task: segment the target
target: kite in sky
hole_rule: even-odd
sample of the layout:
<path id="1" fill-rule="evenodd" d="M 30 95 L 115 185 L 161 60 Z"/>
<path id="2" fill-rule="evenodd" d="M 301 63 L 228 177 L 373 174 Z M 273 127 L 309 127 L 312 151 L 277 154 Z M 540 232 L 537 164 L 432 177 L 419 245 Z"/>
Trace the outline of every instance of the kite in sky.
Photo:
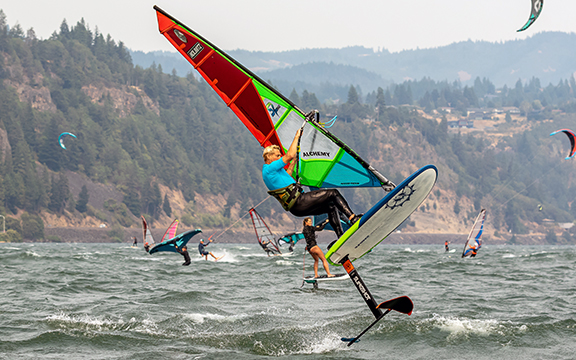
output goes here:
<path id="1" fill-rule="evenodd" d="M 570 150 L 569 155 L 565 158 L 566 160 L 570 159 L 575 156 L 576 150 L 576 136 L 573 131 L 572 131 L 568 129 L 561 129 L 550 134 L 550 136 L 556 135 L 558 133 L 564 133 L 569 138 L 570 142 Z"/>
<path id="2" fill-rule="evenodd" d="M 517 32 L 520 32 L 525 30 L 529 28 L 536 20 L 539 16 L 542 10 L 543 4 L 543 0 L 530 0 L 532 1 L 532 5 L 530 17 L 526 23 L 521 29 L 517 30 Z"/>
<path id="3" fill-rule="evenodd" d="M 66 135 L 71 136 L 75 138 L 76 138 L 76 135 L 73 134 L 68 132 L 64 132 L 60 134 L 58 140 L 61 147 L 66 150 L 66 148 L 63 142 L 64 138 Z"/>

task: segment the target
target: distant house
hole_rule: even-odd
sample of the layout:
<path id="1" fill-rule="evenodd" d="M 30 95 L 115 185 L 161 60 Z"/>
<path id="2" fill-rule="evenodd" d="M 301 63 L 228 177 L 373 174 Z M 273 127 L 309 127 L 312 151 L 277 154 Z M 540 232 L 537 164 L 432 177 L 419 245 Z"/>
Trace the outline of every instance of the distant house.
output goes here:
<path id="1" fill-rule="evenodd" d="M 452 113 L 453 109 L 452 107 L 442 107 L 438 108 L 438 112 L 439 111 L 447 113 Z"/>
<path id="2" fill-rule="evenodd" d="M 520 114 L 520 109 L 516 107 L 503 107 L 502 110 L 505 113 L 516 114 Z"/>
<path id="3" fill-rule="evenodd" d="M 459 119 L 461 120 L 453 121 L 448 121 L 448 127 L 451 128 L 472 128 L 474 127 L 474 123 L 473 120 L 465 119 Z"/>
<path id="4" fill-rule="evenodd" d="M 469 111 L 468 114 L 468 119 L 471 120 L 483 120 L 485 115 L 483 111 L 477 110 L 479 111 Z"/>
<path id="5" fill-rule="evenodd" d="M 558 223 L 559 226 L 563 229 L 567 230 L 573 227 L 574 225 L 574 223 Z"/>

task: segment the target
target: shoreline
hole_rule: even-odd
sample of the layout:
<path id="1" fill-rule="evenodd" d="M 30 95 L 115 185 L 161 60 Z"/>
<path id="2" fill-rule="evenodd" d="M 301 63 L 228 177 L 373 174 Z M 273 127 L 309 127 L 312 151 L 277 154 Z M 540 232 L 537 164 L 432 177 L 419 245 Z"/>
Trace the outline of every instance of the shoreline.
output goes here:
<path id="1" fill-rule="evenodd" d="M 80 227 L 48 227 L 44 229 L 45 236 L 58 236 L 61 243 L 115 243 L 108 236 L 109 228 Z M 462 234 L 446 233 L 442 234 L 434 233 L 401 233 L 393 232 L 384 242 L 391 244 L 438 244 L 443 246 L 446 240 L 455 245 L 464 243 L 469 234 Z M 237 230 L 224 233 L 215 238 L 215 242 L 248 244 L 257 242 L 254 232 L 250 230 Z M 545 236 L 541 234 L 534 234 L 520 235 L 516 234 L 516 245 L 571 245 L 562 243 L 550 244 L 545 240 Z M 131 243 L 134 236 L 138 239 L 138 243 L 142 244 L 142 228 L 125 228 L 122 243 Z M 484 242 L 499 245 L 507 244 L 512 235 L 497 238 L 489 235 L 484 235 Z M 334 234 L 330 232 L 323 232 L 318 234 L 318 243 L 327 244 L 334 240 Z M 207 229 L 195 237 L 192 242 L 207 238 L 213 234 L 218 234 L 222 229 Z M 156 242 L 159 242 L 164 233 L 164 229 L 151 229 Z M 57 242 L 55 241 L 36 241 L 40 242 Z M 24 242 L 36 242 L 29 240 L 24 240 Z"/>

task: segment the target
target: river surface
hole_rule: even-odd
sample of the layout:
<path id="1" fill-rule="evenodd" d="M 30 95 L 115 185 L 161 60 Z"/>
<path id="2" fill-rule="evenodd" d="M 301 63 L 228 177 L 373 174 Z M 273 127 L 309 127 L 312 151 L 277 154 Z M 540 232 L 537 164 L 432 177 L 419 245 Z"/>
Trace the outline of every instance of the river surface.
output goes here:
<path id="1" fill-rule="evenodd" d="M 373 321 L 373 316 L 349 279 L 321 284 L 317 291 L 307 284 L 302 287 L 303 245 L 298 243 L 292 255 L 267 258 L 258 245 L 212 243 L 208 249 L 225 257 L 217 262 L 203 260 L 192 251 L 192 265 L 184 268 L 182 255 L 174 253 L 146 254 L 141 247 L 133 248 L 124 244 L 0 244 L 0 359 L 351 359 L 576 359 L 576 246 L 484 246 L 475 259 L 461 259 L 459 252 L 445 253 L 442 245 L 380 245 L 354 264 L 378 303 L 404 294 L 414 301 L 412 316 L 391 312 L 357 343 L 348 348 L 339 338 L 355 336 Z M 310 255 L 305 258 L 306 275 L 314 274 Z M 342 267 L 332 267 L 334 273 L 343 272 Z"/>

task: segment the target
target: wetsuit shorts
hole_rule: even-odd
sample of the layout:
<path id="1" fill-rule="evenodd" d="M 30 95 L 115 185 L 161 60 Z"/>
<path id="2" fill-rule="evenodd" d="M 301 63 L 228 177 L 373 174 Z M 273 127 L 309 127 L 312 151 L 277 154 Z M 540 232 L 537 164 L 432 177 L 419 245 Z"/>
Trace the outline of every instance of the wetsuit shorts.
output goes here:
<path id="1" fill-rule="evenodd" d="M 306 244 L 308 251 L 315 246 L 317 246 L 317 244 L 316 240 L 311 240 L 313 241 L 306 240 Z"/>

